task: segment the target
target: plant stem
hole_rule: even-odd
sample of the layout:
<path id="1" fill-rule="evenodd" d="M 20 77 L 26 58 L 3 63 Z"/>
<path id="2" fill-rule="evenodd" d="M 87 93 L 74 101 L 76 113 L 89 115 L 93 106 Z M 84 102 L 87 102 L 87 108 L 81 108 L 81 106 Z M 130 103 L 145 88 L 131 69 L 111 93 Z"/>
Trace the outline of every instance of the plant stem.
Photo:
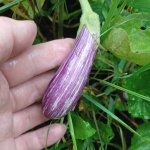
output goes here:
<path id="1" fill-rule="evenodd" d="M 63 38 L 63 22 L 64 18 L 63 20 L 64 12 L 64 2 L 63 2 L 59 5 L 59 9 L 58 22 L 58 38 Z"/>
<path id="2" fill-rule="evenodd" d="M 110 86 L 117 89 L 128 93 L 135 96 L 140 98 L 146 101 L 150 102 L 150 97 L 143 95 L 133 91 L 127 89 L 117 85 L 111 83 L 104 80 L 97 79 L 95 78 L 91 78 L 98 81 L 103 84 Z"/>
<path id="3" fill-rule="evenodd" d="M 54 39 L 57 38 L 56 35 L 56 22 L 57 14 L 57 10 L 55 10 L 53 16 L 52 29 L 52 31 Z"/>
<path id="4" fill-rule="evenodd" d="M 69 111 L 68 116 L 69 127 L 72 139 L 74 147 L 73 149 L 75 150 L 79 150 L 77 148 L 77 145 L 75 137 L 74 129 L 72 120 L 71 113 Z"/>
<path id="5" fill-rule="evenodd" d="M 88 1 L 89 0 L 79 0 L 81 6 L 82 12 L 82 14 L 80 20 L 80 25 L 78 31 L 77 35 L 78 34 L 79 34 L 83 27 L 84 26 L 86 26 L 91 34 L 92 34 L 94 39 L 95 39 L 96 43 L 95 41 L 96 46 L 99 45 L 100 41 L 100 22 L 98 14 L 95 13 L 92 9 Z"/>
<path id="6" fill-rule="evenodd" d="M 79 10 L 77 10 L 68 14 L 68 16 L 64 19 L 66 20 L 74 17 L 75 16 L 80 14 L 81 12 L 80 8 Z"/>
<path id="7" fill-rule="evenodd" d="M 84 14 L 88 14 L 92 12 L 93 12 L 89 3 L 88 0 L 79 0 L 81 7 L 83 15 Z"/>
<path id="8" fill-rule="evenodd" d="M 50 122 L 46 136 L 46 145 L 45 150 L 48 150 L 48 137 L 50 132 L 51 126 L 51 122 Z"/>
<path id="9" fill-rule="evenodd" d="M 102 110 L 109 115 L 115 120 L 121 124 L 131 132 L 138 136 L 139 137 L 141 137 L 141 135 L 133 129 L 118 117 L 114 114 L 111 112 L 101 104 L 95 100 L 95 99 L 88 95 L 89 94 L 83 93 L 85 94 L 82 94 L 84 98 L 85 96 L 86 100 L 90 101 L 90 102 Z"/>
<path id="10" fill-rule="evenodd" d="M 95 111 L 93 110 L 92 109 L 92 113 L 94 121 L 96 128 L 97 132 L 100 142 L 101 146 L 101 150 L 104 150 L 103 145 L 104 145 L 101 138 L 98 125 L 96 119 L 95 115 Z"/>
<path id="11" fill-rule="evenodd" d="M 124 137 L 123 132 L 120 126 L 118 126 L 120 134 L 122 146 L 122 150 L 126 150 L 126 148 L 127 150 L 125 141 Z"/>

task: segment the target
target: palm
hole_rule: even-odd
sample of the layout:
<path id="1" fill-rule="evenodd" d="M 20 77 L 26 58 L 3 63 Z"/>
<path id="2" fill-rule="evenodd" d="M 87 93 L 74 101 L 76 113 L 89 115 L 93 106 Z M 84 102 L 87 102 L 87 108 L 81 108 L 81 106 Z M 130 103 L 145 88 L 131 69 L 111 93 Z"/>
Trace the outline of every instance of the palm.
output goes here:
<path id="1" fill-rule="evenodd" d="M 5 150 L 10 149 L 14 150 L 16 149 L 14 137 L 13 128 L 13 120 L 12 105 L 12 101 L 10 101 L 10 94 L 11 96 L 8 83 L 5 78 L 3 74 L 2 73 L 1 71 L 0 73 L 0 79 L 1 87 L 4 87 L 0 89 L 0 98 L 2 98 L 1 101 L 3 98 L 3 102 L 0 107 L 1 107 L 2 111 L 0 115 L 1 116 L 0 133 L 1 133 L 0 136 L 0 141 L 1 141 L 0 145 L 0 149 L 4 149 Z"/>
<path id="2" fill-rule="evenodd" d="M 53 75 L 53 72 L 48 70 L 52 69 L 60 64 L 71 48 L 70 48 L 72 40 L 68 39 L 64 40 L 59 40 L 39 45 L 32 46 L 32 41 L 34 40 L 36 33 L 36 28 L 34 24 L 30 22 L 25 24 L 5 18 L 0 18 L 0 22 L 2 25 L 0 29 L 0 41 L 4 40 L 3 35 L 5 33 L 6 40 L 0 43 L 0 104 L 0 149 L 7 150 L 7 149 L 16 150 L 31 150 L 42 149 L 45 145 L 46 139 L 47 127 L 30 132 L 25 132 L 46 121 L 47 120 L 42 114 L 41 109 L 41 105 L 36 103 L 37 100 L 41 99 L 44 92 L 47 86 Z M 63 126 L 58 124 L 51 125 L 50 133 L 48 139 L 48 144 L 50 145 L 54 143 L 63 136 L 65 130 Z M 20 36 L 23 26 L 25 30 Z M 10 46 L 6 45 L 7 40 Z M 18 27 L 16 32 L 16 26 Z M 5 32 L 3 32 L 5 28 Z M 12 33 L 13 35 L 9 34 Z"/>

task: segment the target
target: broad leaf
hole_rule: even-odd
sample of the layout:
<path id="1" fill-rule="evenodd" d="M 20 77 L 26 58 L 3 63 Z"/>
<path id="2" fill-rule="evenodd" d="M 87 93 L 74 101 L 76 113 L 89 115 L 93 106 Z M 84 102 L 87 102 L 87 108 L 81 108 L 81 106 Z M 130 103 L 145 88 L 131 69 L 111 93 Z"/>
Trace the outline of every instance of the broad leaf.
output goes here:
<path id="1" fill-rule="evenodd" d="M 150 12 L 150 0 L 128 0 L 128 4 L 139 11 L 146 12 Z"/>
<path id="2" fill-rule="evenodd" d="M 108 124 L 102 123 L 104 122 L 100 122 L 98 123 L 100 135 L 103 143 L 106 144 L 110 143 L 110 142 L 113 138 L 114 137 L 114 133 L 110 125 Z"/>
<path id="3" fill-rule="evenodd" d="M 74 131 L 76 139 L 80 139 L 83 140 L 88 138 L 95 134 L 96 130 L 90 125 L 90 123 L 85 121 L 79 116 L 74 113 L 72 113 L 72 116 Z"/>
<path id="4" fill-rule="evenodd" d="M 143 95 L 148 96 L 150 97 L 150 79 L 149 81 L 150 74 L 150 70 L 146 70 L 146 71 L 134 74 L 134 75 L 126 79 L 125 80 L 125 87 L 130 90 L 134 91 Z M 135 117 L 147 119 L 150 119 L 150 102 L 144 100 L 140 98 L 129 94 L 128 101 L 128 110 L 134 118 Z"/>
<path id="5" fill-rule="evenodd" d="M 102 0 L 91 0 L 89 1 L 93 10 L 94 11 L 99 15 L 101 19 L 103 18 L 102 9 L 102 8 L 104 1 Z"/>
<path id="6" fill-rule="evenodd" d="M 130 148 L 128 149 L 131 150 L 149 150 L 150 148 L 150 122 L 146 122 L 148 123 L 145 123 L 138 127 L 137 132 L 142 136 L 140 137 L 139 137 L 136 135 L 133 136 Z"/>
<path id="7" fill-rule="evenodd" d="M 128 20 L 130 21 L 126 22 L 122 25 L 120 25 L 117 29 L 117 27 L 112 29 L 107 35 L 103 40 L 103 46 L 110 51 L 116 56 L 122 59 L 133 62 L 137 64 L 144 65 L 150 63 L 150 47 L 149 43 L 150 39 L 150 28 L 146 28 L 145 30 L 141 29 L 141 26 L 142 28 L 145 22 L 141 20 Z M 143 19 L 144 21 L 144 18 Z"/>

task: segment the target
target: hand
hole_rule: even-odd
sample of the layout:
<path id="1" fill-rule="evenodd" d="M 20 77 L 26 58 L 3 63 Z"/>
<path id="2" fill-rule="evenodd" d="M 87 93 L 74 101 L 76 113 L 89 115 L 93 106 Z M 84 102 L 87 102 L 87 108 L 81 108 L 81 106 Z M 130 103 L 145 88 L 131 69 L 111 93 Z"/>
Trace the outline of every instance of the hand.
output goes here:
<path id="1" fill-rule="evenodd" d="M 73 44 L 73 40 L 71 39 L 56 40 L 42 44 L 32 46 L 33 41 L 35 38 L 37 30 L 34 22 L 30 21 L 18 21 L 4 17 L 0 17 L 0 79 L 0 150 L 39 150 L 46 146 L 46 138 L 49 126 L 30 132 L 25 132 L 36 126 L 48 120 L 44 117 L 41 110 L 41 105 L 36 103 L 40 99 L 41 99 L 46 88 L 49 82 L 52 78 L 54 73 L 53 71 L 48 71 L 56 67 L 60 65 L 60 64 L 68 54 Z M 62 138 L 65 132 L 65 126 L 60 124 L 53 124 L 50 128 L 49 136 L 48 137 L 47 142 L 49 146 L 53 144 L 61 138 Z"/>

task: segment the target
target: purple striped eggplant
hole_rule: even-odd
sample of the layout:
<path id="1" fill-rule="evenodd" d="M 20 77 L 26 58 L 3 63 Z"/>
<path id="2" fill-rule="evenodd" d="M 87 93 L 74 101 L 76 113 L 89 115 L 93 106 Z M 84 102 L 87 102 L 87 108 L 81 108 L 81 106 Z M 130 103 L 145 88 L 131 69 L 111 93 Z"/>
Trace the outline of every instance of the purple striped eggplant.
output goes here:
<path id="1" fill-rule="evenodd" d="M 82 93 L 84 87 L 85 87 L 88 76 L 91 70 L 91 69 L 95 56 L 98 43 L 97 44 L 97 39 L 95 39 L 95 35 L 92 34 L 89 29 L 88 25 L 85 24 L 81 29 L 75 41 L 74 47 L 68 56 L 65 60 L 61 65 L 58 70 L 49 84 L 42 101 L 42 107 L 44 115 L 50 119 L 59 118 L 65 115 L 75 107 Z"/>

